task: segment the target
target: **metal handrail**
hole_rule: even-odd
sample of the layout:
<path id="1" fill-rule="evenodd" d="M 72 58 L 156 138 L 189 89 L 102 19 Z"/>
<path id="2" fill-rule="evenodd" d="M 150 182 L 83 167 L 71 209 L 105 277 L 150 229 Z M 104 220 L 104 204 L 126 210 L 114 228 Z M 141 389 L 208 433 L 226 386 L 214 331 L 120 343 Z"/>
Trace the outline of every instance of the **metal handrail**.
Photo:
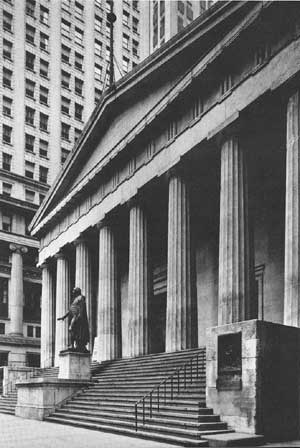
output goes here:
<path id="1" fill-rule="evenodd" d="M 180 390 L 181 379 L 183 384 L 183 389 L 186 389 L 187 384 L 189 379 L 190 385 L 193 381 L 193 379 L 198 379 L 199 377 L 199 362 L 200 354 L 202 357 L 202 353 L 197 353 L 186 363 L 182 366 L 178 368 L 170 375 L 153 388 L 149 393 L 145 395 L 136 402 L 134 406 L 135 418 L 135 431 L 138 431 L 138 419 L 139 413 L 138 406 L 141 405 L 142 407 L 142 424 L 145 425 L 146 413 L 145 405 L 147 399 L 149 402 L 149 417 L 152 418 L 153 412 L 153 408 L 156 402 L 156 407 L 158 413 L 160 410 L 161 402 L 163 399 L 165 405 L 167 401 L 167 383 L 170 382 L 169 399 L 173 401 L 174 393 L 180 394 Z M 196 360 L 196 373 L 193 378 L 193 364 Z M 181 371 L 183 374 L 183 378 L 181 378 Z M 160 390 L 163 386 L 163 390 L 161 393 Z M 155 401 L 155 394 L 157 399 Z M 177 381 L 177 387 L 175 386 Z"/>

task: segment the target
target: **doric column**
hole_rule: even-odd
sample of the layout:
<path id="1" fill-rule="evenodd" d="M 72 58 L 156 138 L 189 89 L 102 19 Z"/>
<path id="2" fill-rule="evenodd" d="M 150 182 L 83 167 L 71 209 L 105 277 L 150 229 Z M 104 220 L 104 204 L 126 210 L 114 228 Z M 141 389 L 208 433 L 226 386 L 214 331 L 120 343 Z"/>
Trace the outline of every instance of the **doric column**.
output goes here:
<path id="1" fill-rule="evenodd" d="M 90 336 L 90 350 L 92 346 L 93 337 L 92 314 L 92 281 L 91 260 L 90 251 L 87 239 L 83 238 L 79 238 L 74 242 L 76 249 L 76 255 L 75 286 L 81 288 L 82 294 L 86 299 L 86 304 L 88 320 L 89 324 Z"/>
<path id="2" fill-rule="evenodd" d="M 190 348 L 192 343 L 191 336 L 191 285 L 190 220 L 190 213 L 188 187 L 182 173 L 177 170 L 171 170 L 169 178 L 169 194 L 168 217 L 168 250 L 167 273 L 167 305 L 166 328 L 166 352 L 172 352 Z"/>
<path id="3" fill-rule="evenodd" d="M 50 268 L 49 263 L 45 263 L 41 266 L 42 270 L 42 286 L 41 309 L 41 367 L 49 367 L 53 366 L 54 356 L 54 327 L 55 317 L 54 312 L 55 306 L 55 288 L 53 274 Z"/>
<path id="4" fill-rule="evenodd" d="M 129 222 L 129 266 L 128 289 L 128 304 L 129 316 L 128 343 L 128 352 L 124 355 L 133 357 L 147 354 L 149 345 L 148 334 L 148 312 L 149 290 L 148 248 L 148 236 L 147 221 L 145 213 L 141 205 L 136 202 L 130 203 Z"/>
<path id="5" fill-rule="evenodd" d="M 68 318 L 63 321 L 57 321 L 57 318 L 64 316 L 67 312 L 69 308 L 71 294 L 70 275 L 70 270 L 69 261 L 64 253 L 60 252 L 55 257 L 57 260 L 56 290 L 56 323 L 55 346 L 55 365 L 58 365 L 59 356 L 59 352 L 67 348 L 68 346 Z"/>
<path id="6" fill-rule="evenodd" d="M 26 247 L 15 244 L 10 244 L 9 248 L 11 252 L 11 274 L 9 296 L 9 305 L 10 327 L 10 333 L 12 334 L 23 335 L 23 255 L 28 251 Z"/>
<path id="7" fill-rule="evenodd" d="M 113 231 L 108 223 L 100 223 L 98 227 L 99 229 L 99 265 L 98 288 L 97 336 L 98 346 L 98 361 L 102 361 L 115 359 L 120 356 L 119 337 L 120 337 L 119 330 L 117 286 L 116 256 L 115 241 Z"/>
<path id="8" fill-rule="evenodd" d="M 223 142 L 221 150 L 221 181 L 220 204 L 219 257 L 219 300 L 218 319 L 219 325 L 222 325 L 245 320 L 249 314 L 249 280 L 250 276 L 249 247 L 248 210 L 248 201 L 247 180 L 244 156 L 236 136 L 230 136 Z"/>
<path id="9" fill-rule="evenodd" d="M 287 110 L 287 140 L 286 169 L 286 199 L 285 222 L 285 263 L 284 286 L 284 324 L 298 327 L 300 324 L 300 300 L 299 293 L 300 289 L 299 285 L 300 279 L 300 242 L 299 235 L 300 226 L 299 215 L 300 211 L 299 202 L 300 198 L 299 191 L 300 174 L 299 159 L 300 155 L 299 138 L 300 133 L 299 124 L 300 114 L 299 110 L 300 106 L 299 90 L 292 94 L 288 101 Z"/>

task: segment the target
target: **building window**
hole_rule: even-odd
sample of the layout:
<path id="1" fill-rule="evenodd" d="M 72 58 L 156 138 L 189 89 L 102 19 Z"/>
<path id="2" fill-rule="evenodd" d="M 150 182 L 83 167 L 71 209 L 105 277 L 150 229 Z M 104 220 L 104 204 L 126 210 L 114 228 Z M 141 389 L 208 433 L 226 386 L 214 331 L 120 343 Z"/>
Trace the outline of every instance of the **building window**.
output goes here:
<path id="1" fill-rule="evenodd" d="M 179 33 L 182 29 L 183 31 L 184 26 L 184 22 L 182 17 L 178 16 L 177 19 L 177 30 Z"/>
<path id="2" fill-rule="evenodd" d="M 68 38 L 70 38 L 71 24 L 65 20 L 63 19 L 62 18 L 61 25 L 61 31 L 62 35 Z"/>
<path id="3" fill-rule="evenodd" d="M 75 68 L 79 70 L 83 70 L 83 55 L 82 55 L 79 53 L 75 52 Z"/>
<path id="4" fill-rule="evenodd" d="M 187 1 L 187 5 L 186 14 L 188 20 L 191 21 L 193 20 L 193 7 L 191 2 L 189 1 Z"/>
<path id="5" fill-rule="evenodd" d="M 35 110 L 27 106 L 26 105 L 25 112 L 25 122 L 30 125 L 34 125 L 34 120 Z"/>
<path id="6" fill-rule="evenodd" d="M 96 40 L 95 41 L 95 55 L 99 56 L 100 57 L 101 57 L 102 51 L 102 43 L 100 41 Z"/>
<path id="7" fill-rule="evenodd" d="M 8 214 L 4 215 L 3 213 L 2 218 L 2 230 L 7 232 L 11 232 L 12 230 L 12 216 Z"/>
<path id="8" fill-rule="evenodd" d="M 77 78 L 75 78 L 75 93 L 81 96 L 82 96 L 83 92 L 83 81 L 81 79 Z"/>
<path id="9" fill-rule="evenodd" d="M 69 89 L 70 85 L 70 74 L 64 71 L 62 71 L 61 74 L 61 82 L 63 87 L 67 89 Z"/>
<path id="10" fill-rule="evenodd" d="M 79 138 L 81 134 L 81 130 L 76 128 L 75 127 L 74 133 L 75 131 L 74 136 L 74 137 L 75 143 L 76 143 Z"/>
<path id="11" fill-rule="evenodd" d="M 40 33 L 40 48 L 41 50 L 48 51 L 49 49 L 49 36 L 43 33 Z"/>
<path id="12" fill-rule="evenodd" d="M 66 149 L 62 148 L 61 155 L 61 164 L 65 164 L 64 163 L 68 156 L 70 152 L 71 151 L 69 151 Z"/>
<path id="13" fill-rule="evenodd" d="M 25 161 L 25 176 L 32 179 L 34 178 L 34 172 L 35 164 L 31 162 L 27 161 Z"/>
<path id="14" fill-rule="evenodd" d="M 110 61 L 110 47 L 106 47 L 106 53 L 105 57 L 107 63 L 108 62 Z"/>
<path id="15" fill-rule="evenodd" d="M 83 111 L 83 106 L 79 104 L 75 103 L 75 119 L 82 121 Z"/>
<path id="16" fill-rule="evenodd" d="M 3 105 L 2 107 L 3 115 L 11 117 L 12 113 L 12 99 L 5 96 L 3 96 Z"/>
<path id="17" fill-rule="evenodd" d="M 3 39 L 3 57 L 7 59 L 12 60 L 12 52 L 13 44 L 9 41 L 5 39 Z"/>
<path id="18" fill-rule="evenodd" d="M 41 4 L 40 9 L 40 22 L 46 25 L 48 25 L 49 21 L 49 10 L 43 6 Z"/>
<path id="19" fill-rule="evenodd" d="M 11 144 L 12 132 L 12 127 L 8 126 L 4 124 L 3 125 L 2 130 L 3 134 L 2 135 L 2 139 L 3 143 Z"/>
<path id="20" fill-rule="evenodd" d="M 26 151 L 34 152 L 34 147 L 35 137 L 31 135 L 26 133 L 25 136 L 25 147 Z"/>
<path id="21" fill-rule="evenodd" d="M 262 43 L 256 47 L 255 52 L 255 65 L 259 65 L 264 63 L 268 58 L 270 53 L 270 49 L 268 44 L 265 42 Z"/>
<path id="22" fill-rule="evenodd" d="M 49 118 L 46 114 L 42 113 L 40 113 L 40 127 L 39 125 L 40 130 L 44 131 L 48 131 L 48 118 Z"/>
<path id="23" fill-rule="evenodd" d="M 8 279 L 6 278 L 0 277 L 0 303 L 3 304 L 8 304 Z M 2 364 L 0 363 L 0 365 L 4 365 Z"/>
<path id="24" fill-rule="evenodd" d="M 123 70 L 126 74 L 129 70 L 129 59 L 123 56 L 122 63 Z"/>
<path id="25" fill-rule="evenodd" d="M 2 323 L 1 321 L 0 326 L 0 334 L 5 334 L 5 323 Z M 1 365 L 3 365 L 2 363 Z"/>
<path id="26" fill-rule="evenodd" d="M 2 194 L 7 197 L 10 197 L 11 196 L 12 188 L 12 184 L 8 184 L 10 183 L 3 182 L 2 185 Z"/>
<path id="27" fill-rule="evenodd" d="M 62 8 L 68 12 L 69 12 L 70 6 L 70 0 L 62 0 Z"/>
<path id="28" fill-rule="evenodd" d="M 43 194 L 39 194 L 39 204 L 41 205 L 43 202 L 45 198 L 45 195 Z"/>
<path id="29" fill-rule="evenodd" d="M 12 156 L 6 153 L 2 153 L 2 169 L 7 171 L 11 171 L 11 166 Z"/>
<path id="30" fill-rule="evenodd" d="M 27 97 L 34 98 L 35 86 L 35 82 L 32 81 L 28 79 L 26 79 L 25 82 L 25 92 Z"/>
<path id="31" fill-rule="evenodd" d="M 26 14 L 30 16 L 34 17 L 35 11 L 35 0 L 26 0 Z"/>
<path id="32" fill-rule="evenodd" d="M 129 50 L 129 36 L 123 33 L 123 38 L 122 40 L 123 44 L 123 48 L 127 50 Z"/>
<path id="33" fill-rule="evenodd" d="M 185 11 L 184 2 L 180 0 L 178 0 L 177 4 L 177 8 L 180 13 L 183 14 L 184 14 Z"/>
<path id="34" fill-rule="evenodd" d="M 95 71 L 94 69 L 95 74 L 95 78 L 96 80 L 101 81 L 102 75 L 102 67 L 96 64 L 95 65 Z"/>
<path id="35" fill-rule="evenodd" d="M 82 30 L 77 27 L 75 27 L 75 43 L 80 44 L 78 45 L 83 45 L 83 38 L 84 34 Z"/>
<path id="36" fill-rule="evenodd" d="M 47 158 L 48 154 L 48 142 L 44 140 L 40 139 L 39 142 L 39 154 L 42 158 L 43 157 Z"/>
<path id="37" fill-rule="evenodd" d="M 138 26 L 139 22 L 137 18 L 133 17 L 132 22 L 132 29 L 134 33 L 138 34 Z"/>
<path id="38" fill-rule="evenodd" d="M 3 29 L 7 31 L 12 32 L 12 26 L 13 18 L 12 14 L 8 13 L 7 11 L 3 10 Z"/>
<path id="39" fill-rule="evenodd" d="M 34 327 L 30 325 L 28 325 L 27 328 L 27 337 L 33 337 L 33 329 Z"/>
<path id="40" fill-rule="evenodd" d="M 43 183 L 47 183 L 48 179 L 48 168 L 41 166 L 39 168 L 39 181 Z"/>
<path id="41" fill-rule="evenodd" d="M 26 41 L 34 45 L 35 37 L 35 28 L 27 24 L 26 25 Z"/>
<path id="42" fill-rule="evenodd" d="M 47 61 L 40 59 L 40 76 L 47 78 L 48 78 L 49 68 L 49 63 Z"/>
<path id="43" fill-rule="evenodd" d="M 165 35 L 165 19 L 163 16 L 160 21 L 160 39 L 163 39 Z"/>
<path id="44" fill-rule="evenodd" d="M 70 113 L 70 101 L 71 103 L 70 99 L 63 97 L 61 97 L 61 109 L 62 113 L 69 115 Z"/>
<path id="45" fill-rule="evenodd" d="M 137 57 L 138 56 L 138 52 L 139 44 L 137 41 L 133 40 L 132 43 L 132 49 L 133 55 Z"/>
<path id="46" fill-rule="evenodd" d="M 12 71 L 4 67 L 3 68 L 3 86 L 11 88 L 12 86 Z"/>
<path id="47" fill-rule="evenodd" d="M 25 201 L 29 202 L 34 203 L 35 199 L 35 192 L 31 190 L 25 189 Z"/>
<path id="48" fill-rule="evenodd" d="M 99 89 L 95 88 L 95 102 L 97 103 L 99 101 L 102 94 L 102 91 Z"/>
<path id="49" fill-rule="evenodd" d="M 124 25 L 128 27 L 129 27 L 129 13 L 124 10 L 123 9 L 123 14 L 122 18 L 123 24 Z"/>
<path id="50" fill-rule="evenodd" d="M 134 10 L 138 11 L 138 1 L 137 0 L 133 0 L 132 5 Z"/>
<path id="51" fill-rule="evenodd" d="M 75 15 L 77 18 L 82 19 L 83 18 L 84 8 L 83 4 L 77 1 L 75 1 Z"/>
<path id="52" fill-rule="evenodd" d="M 27 51 L 26 52 L 26 60 L 25 65 L 26 63 L 26 68 L 32 71 L 34 71 L 35 59 L 35 55 Z"/>
<path id="53" fill-rule="evenodd" d="M 39 100 L 41 104 L 48 105 L 49 91 L 46 87 L 42 86 L 40 86 L 40 95 Z"/>
<path id="54" fill-rule="evenodd" d="M 102 26 L 102 20 L 99 16 L 95 16 L 95 25 L 94 23 L 95 29 L 97 32 L 101 32 Z"/>
<path id="55" fill-rule="evenodd" d="M 35 327 L 35 336 L 36 338 L 40 338 L 41 336 L 41 327 Z"/>
<path id="56" fill-rule="evenodd" d="M 69 141 L 70 127 L 71 126 L 65 123 L 62 123 L 61 126 L 61 135 L 62 139 Z"/>
<path id="57" fill-rule="evenodd" d="M 70 59 L 71 49 L 65 45 L 62 45 L 61 54 L 62 61 L 68 64 L 70 63 Z"/>

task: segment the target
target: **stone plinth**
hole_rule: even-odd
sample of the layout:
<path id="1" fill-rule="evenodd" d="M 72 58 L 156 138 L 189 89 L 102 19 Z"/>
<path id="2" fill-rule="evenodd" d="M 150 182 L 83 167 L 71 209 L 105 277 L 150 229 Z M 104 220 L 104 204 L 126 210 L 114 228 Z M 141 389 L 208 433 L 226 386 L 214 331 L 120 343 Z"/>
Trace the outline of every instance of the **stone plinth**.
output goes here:
<path id="1" fill-rule="evenodd" d="M 80 380 L 90 380 L 91 375 L 90 370 L 90 363 L 91 355 L 89 352 L 85 353 L 70 351 L 71 350 L 60 351 L 59 358 L 59 372 L 58 377 L 59 379 Z"/>
<path id="2" fill-rule="evenodd" d="M 16 416 L 32 419 L 42 420 L 53 412 L 75 393 L 87 387 L 91 383 L 87 381 L 51 379 L 41 378 L 37 378 L 17 383 L 17 397 Z"/>
<path id="3" fill-rule="evenodd" d="M 300 329 L 257 320 L 250 320 L 212 328 L 208 330 L 207 347 L 207 406 L 213 408 L 216 414 L 220 414 L 222 419 L 230 425 L 234 430 L 250 434 L 263 434 L 267 440 L 280 440 L 297 438 L 299 427 L 300 339 Z M 218 366 L 218 338 L 223 335 L 228 335 L 240 332 L 241 340 L 241 377 L 239 387 L 237 382 L 220 387 L 220 373 Z"/>

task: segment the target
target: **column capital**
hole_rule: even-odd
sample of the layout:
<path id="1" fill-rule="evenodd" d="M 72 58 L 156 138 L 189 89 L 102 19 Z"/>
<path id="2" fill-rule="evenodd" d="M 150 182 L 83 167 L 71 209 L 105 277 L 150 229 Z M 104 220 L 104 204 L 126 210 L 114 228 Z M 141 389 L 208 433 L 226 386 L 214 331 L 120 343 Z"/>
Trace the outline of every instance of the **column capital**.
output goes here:
<path id="1" fill-rule="evenodd" d="M 81 234 L 78 238 L 73 241 L 72 243 L 75 247 L 82 243 L 88 243 L 89 241 L 89 237 L 83 234 Z"/>
<path id="2" fill-rule="evenodd" d="M 240 120 L 238 122 L 233 123 L 229 125 L 224 129 L 222 130 L 216 135 L 215 140 L 217 144 L 218 147 L 222 147 L 223 144 L 227 141 L 231 139 L 235 140 L 235 141 L 239 142 L 241 133 L 242 133 L 244 127 Z"/>
<path id="3" fill-rule="evenodd" d="M 188 174 L 187 176 L 187 171 L 184 165 L 182 164 L 177 164 L 169 169 L 165 174 L 167 182 L 169 182 L 171 178 L 175 177 L 179 177 L 183 179 L 187 182 Z"/>
<path id="4" fill-rule="evenodd" d="M 12 242 L 9 246 L 10 251 L 13 252 L 18 253 L 22 255 L 27 253 L 28 252 L 28 248 L 24 246 L 13 243 Z"/>
<path id="5" fill-rule="evenodd" d="M 53 258 L 57 260 L 60 259 L 66 259 L 67 257 L 67 256 L 66 252 L 62 249 L 54 255 Z"/>

